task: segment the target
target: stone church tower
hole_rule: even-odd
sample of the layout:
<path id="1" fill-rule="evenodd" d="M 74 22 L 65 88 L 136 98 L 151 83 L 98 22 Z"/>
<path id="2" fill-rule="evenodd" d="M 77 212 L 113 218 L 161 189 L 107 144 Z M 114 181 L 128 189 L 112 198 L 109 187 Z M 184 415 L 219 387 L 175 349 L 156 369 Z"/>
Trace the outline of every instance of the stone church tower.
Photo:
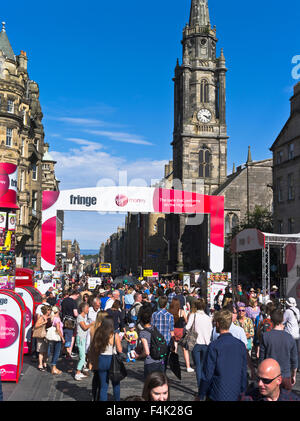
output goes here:
<path id="1" fill-rule="evenodd" d="M 207 0 L 192 0 L 189 24 L 184 28 L 182 41 L 183 49 L 183 60 L 182 65 L 177 64 L 175 71 L 174 104 L 173 164 L 174 168 L 173 178 L 181 180 L 187 190 L 191 189 L 185 180 L 193 180 L 191 190 L 206 194 L 212 194 L 227 178 L 227 143 L 226 112 L 226 73 L 225 60 L 222 49 L 219 59 L 216 55 L 217 40 L 215 27 L 211 28 Z M 202 182 L 195 185 L 196 178 Z"/>
<path id="2" fill-rule="evenodd" d="M 216 27 L 211 27 L 207 0 L 192 0 L 191 5 L 189 24 L 184 28 L 182 41 L 183 51 L 183 58 L 181 66 L 177 60 L 174 81 L 174 112 L 173 153 L 173 177 L 175 190 L 181 187 L 185 190 L 210 195 L 227 180 L 227 144 L 226 109 L 226 70 L 224 54 L 222 49 L 219 58 L 216 52 L 217 46 Z M 182 215 L 171 215 L 167 220 L 167 233 L 170 244 L 170 266 L 173 270 L 182 271 L 197 265 L 204 267 L 207 260 L 207 231 L 207 223 L 199 223 L 199 216 L 197 221 Z"/>

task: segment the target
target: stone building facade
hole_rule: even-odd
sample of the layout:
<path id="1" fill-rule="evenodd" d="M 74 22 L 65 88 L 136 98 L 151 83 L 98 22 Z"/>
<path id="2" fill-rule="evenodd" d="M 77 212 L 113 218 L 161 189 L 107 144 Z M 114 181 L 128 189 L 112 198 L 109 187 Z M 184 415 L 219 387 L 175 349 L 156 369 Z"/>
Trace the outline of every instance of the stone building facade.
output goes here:
<path id="1" fill-rule="evenodd" d="M 40 268 L 41 223 L 42 191 L 46 189 L 55 190 L 59 188 L 54 172 L 54 162 L 47 162 L 42 160 L 48 157 L 44 141 L 45 136 L 42 121 L 43 115 L 39 99 L 39 87 L 37 83 L 30 79 L 27 69 L 28 58 L 26 52 L 21 51 L 20 55 L 16 56 L 8 39 L 4 23 L 0 35 L 0 161 L 12 163 L 18 165 L 18 203 L 16 235 L 17 241 L 16 256 L 21 258 L 23 266 L 33 266 Z M 45 164 L 49 165 L 49 171 L 42 168 Z"/>
<path id="2" fill-rule="evenodd" d="M 294 94 L 290 100 L 291 104 L 290 116 L 274 143 L 270 148 L 273 154 L 273 173 L 274 195 L 274 231 L 280 234 L 300 233 L 300 137 L 300 82 L 294 86 Z"/>

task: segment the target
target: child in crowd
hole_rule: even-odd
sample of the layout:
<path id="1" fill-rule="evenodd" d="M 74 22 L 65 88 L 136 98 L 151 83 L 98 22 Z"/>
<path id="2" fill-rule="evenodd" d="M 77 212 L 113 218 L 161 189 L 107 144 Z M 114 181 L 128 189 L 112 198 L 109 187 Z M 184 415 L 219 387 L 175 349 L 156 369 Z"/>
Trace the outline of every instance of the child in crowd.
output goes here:
<path id="1" fill-rule="evenodd" d="M 134 323 L 130 323 L 128 327 L 129 329 L 130 330 L 126 331 L 125 338 L 128 343 L 127 354 L 127 362 L 135 362 L 135 359 L 131 357 L 131 351 L 135 349 L 137 344 L 138 336 L 138 335 L 135 329 L 135 325 Z"/>

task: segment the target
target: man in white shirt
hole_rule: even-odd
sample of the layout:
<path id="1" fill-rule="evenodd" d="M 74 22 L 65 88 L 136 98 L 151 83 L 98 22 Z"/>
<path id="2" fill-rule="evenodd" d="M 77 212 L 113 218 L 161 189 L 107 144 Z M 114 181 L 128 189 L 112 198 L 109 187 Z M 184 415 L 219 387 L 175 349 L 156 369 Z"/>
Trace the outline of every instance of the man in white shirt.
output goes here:
<path id="1" fill-rule="evenodd" d="M 42 303 L 38 305 L 37 309 L 36 307 L 36 311 L 35 314 L 37 318 L 39 316 L 42 315 L 41 308 L 46 305 L 49 306 L 51 305 L 47 302 L 47 297 L 45 293 L 43 296 L 42 294 Z"/>
<path id="2" fill-rule="evenodd" d="M 112 297 L 111 298 L 107 300 L 104 311 L 105 311 L 112 307 L 112 306 L 114 302 L 114 301 L 119 300 L 120 300 L 120 292 L 118 290 L 114 290 L 112 293 Z"/>
<path id="3" fill-rule="evenodd" d="M 295 299 L 296 298 L 290 297 L 286 300 L 286 309 L 284 313 L 284 318 L 283 322 L 284 326 L 284 330 L 292 336 L 295 340 L 297 345 L 298 357 L 298 361 L 300 360 L 299 356 L 300 352 L 300 332 L 299 328 L 300 316 L 300 312 L 298 308 L 297 307 L 297 303 Z M 297 371 L 299 372 L 299 362 Z"/>

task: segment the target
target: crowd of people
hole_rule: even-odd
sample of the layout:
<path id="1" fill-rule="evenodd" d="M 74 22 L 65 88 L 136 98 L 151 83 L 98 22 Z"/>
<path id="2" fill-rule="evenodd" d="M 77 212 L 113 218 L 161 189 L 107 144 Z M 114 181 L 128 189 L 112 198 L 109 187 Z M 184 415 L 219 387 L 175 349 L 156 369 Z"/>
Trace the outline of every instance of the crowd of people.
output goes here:
<path id="1" fill-rule="evenodd" d="M 134 364 L 138 359 L 144 362 L 144 388 L 140 396 L 128 397 L 128 400 L 171 400 L 167 370 L 170 357 L 182 350 L 187 373 L 196 373 L 197 389 L 194 400 L 230 401 L 249 400 L 300 400 L 292 390 L 296 380 L 300 338 L 299 329 L 300 313 L 293 297 L 288 298 L 284 304 L 278 299 L 278 289 L 275 285 L 264 301 L 260 290 L 246 289 L 239 285 L 234 290 L 230 287 L 215 296 L 213 308 L 209 306 L 206 298 L 197 284 L 190 288 L 179 281 L 138 282 L 133 286 L 104 282 L 91 292 L 84 278 L 59 291 L 50 288 L 43 297 L 43 302 L 37 309 L 34 330 L 35 349 L 38 370 L 43 371 L 50 365 L 52 375 L 60 375 L 62 371 L 57 368 L 58 357 L 78 360 L 74 377 L 77 382 L 92 374 L 92 390 L 93 400 L 108 401 L 109 376 L 113 354 L 122 355 L 127 363 Z M 120 382 L 112 382 L 114 401 L 120 401 Z"/>

